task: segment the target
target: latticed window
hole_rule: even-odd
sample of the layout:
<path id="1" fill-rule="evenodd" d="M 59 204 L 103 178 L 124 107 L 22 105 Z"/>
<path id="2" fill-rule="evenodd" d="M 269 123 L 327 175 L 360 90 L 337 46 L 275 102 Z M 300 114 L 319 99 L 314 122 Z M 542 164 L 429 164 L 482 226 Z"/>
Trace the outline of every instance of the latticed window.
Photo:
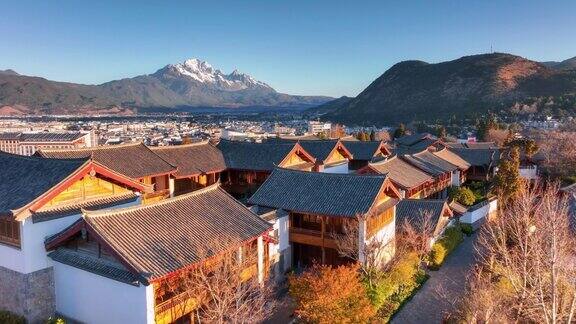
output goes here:
<path id="1" fill-rule="evenodd" d="M 0 243 L 6 244 L 19 247 L 20 245 L 20 224 L 15 220 L 11 218 L 1 217 L 0 215 Z"/>

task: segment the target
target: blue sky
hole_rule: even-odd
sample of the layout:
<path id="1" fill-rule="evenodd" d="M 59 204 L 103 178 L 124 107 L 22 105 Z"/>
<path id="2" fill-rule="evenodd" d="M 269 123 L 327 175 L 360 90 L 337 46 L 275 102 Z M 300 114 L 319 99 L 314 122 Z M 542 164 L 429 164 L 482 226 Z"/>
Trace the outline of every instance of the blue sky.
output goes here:
<path id="1" fill-rule="evenodd" d="M 175 63 L 191 57 L 201 58 L 227 73 L 236 68 L 268 83 L 279 91 L 292 94 L 355 95 L 397 61 L 413 59 L 435 62 L 453 59 L 465 55 L 489 52 L 491 45 L 495 51 L 512 53 L 536 60 L 561 60 L 575 56 L 576 1 L 557 2 L 525 1 L 339 1 L 335 0 L 191 1 L 80 1 L 76 0 L 36 1 L 3 1 L 1 6 L 0 33 L 0 69 L 11 68 L 23 74 L 40 76 L 54 80 L 96 84 L 115 79 L 151 73 L 169 63 Z"/>

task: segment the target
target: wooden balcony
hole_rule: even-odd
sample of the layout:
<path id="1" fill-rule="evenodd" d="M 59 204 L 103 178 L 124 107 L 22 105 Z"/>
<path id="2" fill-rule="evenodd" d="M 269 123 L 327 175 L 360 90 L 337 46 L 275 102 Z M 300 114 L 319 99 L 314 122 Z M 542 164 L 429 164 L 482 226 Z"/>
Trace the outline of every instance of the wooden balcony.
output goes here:
<path id="1" fill-rule="evenodd" d="M 195 299 L 191 297 L 189 293 L 187 292 L 174 296 L 168 300 L 160 303 L 155 306 L 155 320 L 156 324 L 166 324 L 173 323 L 177 319 L 193 311 L 197 307 L 197 303 Z"/>
<path id="2" fill-rule="evenodd" d="M 289 233 L 289 240 L 292 242 L 310 245 L 332 248 L 336 249 L 337 245 L 332 233 L 325 232 L 323 236 L 321 231 L 295 227 L 291 227 Z"/>

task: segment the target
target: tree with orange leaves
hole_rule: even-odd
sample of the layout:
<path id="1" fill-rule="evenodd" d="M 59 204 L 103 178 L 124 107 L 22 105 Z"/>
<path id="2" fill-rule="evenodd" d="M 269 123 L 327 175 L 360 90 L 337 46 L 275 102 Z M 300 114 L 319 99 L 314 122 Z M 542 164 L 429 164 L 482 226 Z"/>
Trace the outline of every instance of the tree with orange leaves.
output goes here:
<path id="1" fill-rule="evenodd" d="M 295 313 L 306 322 L 315 323 L 366 323 L 375 316 L 375 311 L 367 297 L 365 289 L 360 280 L 358 265 L 333 267 L 322 265 L 315 265 L 300 275 L 290 275 L 289 280 L 289 290 L 296 303 Z"/>

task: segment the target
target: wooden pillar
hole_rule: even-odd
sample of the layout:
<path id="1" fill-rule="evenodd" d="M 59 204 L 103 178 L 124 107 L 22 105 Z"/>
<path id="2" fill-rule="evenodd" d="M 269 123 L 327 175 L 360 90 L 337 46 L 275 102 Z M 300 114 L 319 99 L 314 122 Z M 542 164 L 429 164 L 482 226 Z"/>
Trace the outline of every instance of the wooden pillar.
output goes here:
<path id="1" fill-rule="evenodd" d="M 360 263 L 364 263 L 365 261 L 365 249 L 364 249 L 366 237 L 366 232 L 367 230 L 365 217 L 361 217 L 358 221 L 358 227 L 359 225 L 358 234 L 359 234 L 358 241 L 358 246 L 359 250 L 358 253 L 359 259 L 358 257 Z"/>
<path id="2" fill-rule="evenodd" d="M 325 222 L 325 216 L 321 216 L 321 235 L 322 245 L 321 249 L 322 253 L 321 259 L 321 263 L 324 265 L 326 261 L 325 250 L 325 241 L 324 243 L 325 237 L 325 227 L 326 229 Z"/>
<path id="3" fill-rule="evenodd" d="M 175 189 L 175 179 L 171 177 L 169 177 L 169 189 L 170 197 L 174 197 Z"/>
<path id="4" fill-rule="evenodd" d="M 257 239 L 257 254 L 258 254 L 257 258 L 258 258 L 257 262 L 258 276 L 258 281 L 259 283 L 263 283 L 264 279 L 264 245 L 263 238 L 264 237 L 260 236 Z"/>

